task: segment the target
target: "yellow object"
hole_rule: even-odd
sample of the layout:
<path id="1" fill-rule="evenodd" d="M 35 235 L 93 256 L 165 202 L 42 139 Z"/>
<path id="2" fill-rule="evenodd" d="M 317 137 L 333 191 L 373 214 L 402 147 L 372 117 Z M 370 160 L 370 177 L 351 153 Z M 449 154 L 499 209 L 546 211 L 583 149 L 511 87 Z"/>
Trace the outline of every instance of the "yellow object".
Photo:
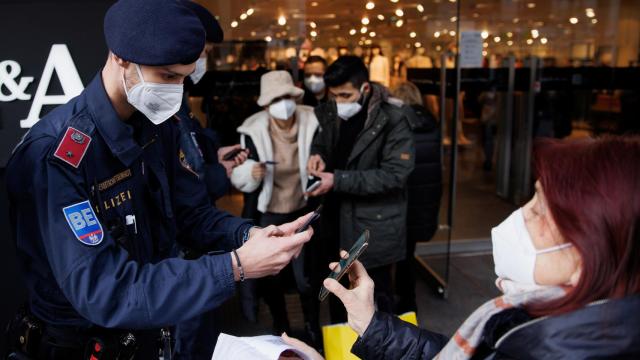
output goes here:
<path id="1" fill-rule="evenodd" d="M 355 360 L 359 358 L 351 353 L 351 348 L 357 339 L 357 334 L 345 323 L 340 324 L 322 326 L 325 357 L 326 360 Z M 399 316 L 400 319 L 417 326 L 417 316 L 415 312 L 408 312 Z"/>

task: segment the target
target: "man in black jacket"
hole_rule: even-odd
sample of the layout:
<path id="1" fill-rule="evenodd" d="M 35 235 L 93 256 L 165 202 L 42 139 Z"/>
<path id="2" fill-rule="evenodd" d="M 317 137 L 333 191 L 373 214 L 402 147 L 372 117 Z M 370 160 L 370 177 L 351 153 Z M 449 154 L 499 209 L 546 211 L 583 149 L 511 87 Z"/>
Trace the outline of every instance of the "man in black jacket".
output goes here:
<path id="1" fill-rule="evenodd" d="M 330 96 L 329 102 L 319 105 L 315 110 L 320 126 L 312 144 L 308 168 L 310 173 L 320 178 L 322 182 L 319 188 L 308 195 L 317 196 L 328 193 L 325 203 L 321 227 L 328 257 L 335 260 L 339 248 L 349 249 L 365 229 L 371 230 L 369 246 L 361 259 L 378 285 L 376 289 L 376 302 L 380 310 L 393 313 L 393 292 L 391 277 L 391 269 L 393 264 L 405 258 L 407 203 L 407 180 L 414 167 L 414 140 L 406 118 L 400 108 L 387 102 L 388 94 L 382 86 L 370 82 L 368 71 L 360 58 L 352 56 L 344 56 L 335 61 L 327 70 L 324 77 Z M 344 321 L 346 317 L 340 306 L 332 308 L 332 321 Z"/>

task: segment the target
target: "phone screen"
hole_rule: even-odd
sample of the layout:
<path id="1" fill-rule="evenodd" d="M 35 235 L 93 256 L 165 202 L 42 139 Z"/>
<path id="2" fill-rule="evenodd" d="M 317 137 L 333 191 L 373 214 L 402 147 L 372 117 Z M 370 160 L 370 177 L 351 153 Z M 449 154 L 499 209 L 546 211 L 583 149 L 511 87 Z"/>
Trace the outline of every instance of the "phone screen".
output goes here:
<path id="1" fill-rule="evenodd" d="M 311 217 L 299 228 L 295 231 L 296 234 L 299 233 L 306 231 L 310 225 L 314 222 L 320 217 L 322 209 L 322 204 L 318 206 L 318 207 L 313 213 Z"/>
<path id="2" fill-rule="evenodd" d="M 356 242 L 349 251 L 349 255 L 347 259 L 341 259 L 339 262 L 340 272 L 331 272 L 327 278 L 331 278 L 339 281 L 345 273 L 347 273 L 353 262 L 359 258 L 367 247 L 369 238 L 369 230 L 364 230 L 364 231 Z M 330 292 L 323 286 L 322 286 L 318 297 L 320 301 L 323 301 L 327 296 Z"/>
<path id="3" fill-rule="evenodd" d="M 306 192 L 311 192 L 321 185 L 321 180 L 319 177 L 313 176 L 309 176 L 308 179 L 307 185 Z"/>

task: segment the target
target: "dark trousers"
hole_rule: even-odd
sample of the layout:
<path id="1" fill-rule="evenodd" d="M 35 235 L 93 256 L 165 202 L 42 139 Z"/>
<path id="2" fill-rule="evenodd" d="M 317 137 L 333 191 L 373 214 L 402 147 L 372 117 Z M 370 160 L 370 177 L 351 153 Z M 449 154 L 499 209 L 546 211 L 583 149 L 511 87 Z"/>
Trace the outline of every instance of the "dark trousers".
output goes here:
<path id="1" fill-rule="evenodd" d="M 293 260 L 280 274 L 263 278 L 257 281 L 258 291 L 268 305 L 274 321 L 274 331 L 279 335 L 284 331 L 290 331 L 289 323 L 284 295 L 287 289 L 288 281 L 288 275 L 292 273 L 300 299 L 305 323 L 314 328 L 319 328 L 319 304 L 317 297 L 320 282 L 315 269 L 316 263 L 313 249 L 315 245 L 312 240 L 306 244 L 298 258 Z M 287 214 L 263 213 L 260 218 L 260 226 L 278 225 L 292 221 L 308 212 L 306 208 Z"/>
<path id="2" fill-rule="evenodd" d="M 416 263 L 414 255 L 417 241 L 409 239 L 412 237 L 407 237 L 407 250 L 405 260 L 396 263 L 395 282 L 396 293 L 399 297 L 398 302 L 395 308 L 395 313 L 400 314 L 411 311 L 417 311 L 415 287 L 416 285 Z"/>

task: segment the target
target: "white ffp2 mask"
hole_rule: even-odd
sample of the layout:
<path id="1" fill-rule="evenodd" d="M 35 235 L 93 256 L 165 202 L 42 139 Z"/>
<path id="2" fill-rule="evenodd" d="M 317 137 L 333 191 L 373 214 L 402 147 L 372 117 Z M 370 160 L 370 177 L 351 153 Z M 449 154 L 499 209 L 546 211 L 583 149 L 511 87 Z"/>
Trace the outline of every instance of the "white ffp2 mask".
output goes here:
<path id="1" fill-rule="evenodd" d="M 359 91 L 360 95 L 359 99 L 355 102 L 341 103 L 337 103 L 337 112 L 339 117 L 343 120 L 348 120 L 360 112 L 363 106 L 359 103 L 364 99 L 363 89 L 365 84 L 362 84 Z"/>
<path id="2" fill-rule="evenodd" d="M 127 90 L 124 74 L 122 79 L 124 88 L 128 102 L 149 119 L 153 124 L 158 125 L 165 121 L 177 113 L 181 106 L 183 93 L 183 84 L 162 84 L 147 82 L 144 79 L 142 73 L 138 64 L 134 64 L 140 80 L 138 84 L 134 85 L 131 89 Z"/>
<path id="3" fill-rule="evenodd" d="M 296 108 L 296 104 L 294 100 L 290 99 L 283 99 L 271 104 L 268 109 L 269 114 L 274 118 L 278 120 L 286 120 L 290 119 L 295 112 Z"/>
<path id="4" fill-rule="evenodd" d="M 313 75 L 312 75 L 308 77 L 305 77 L 304 82 L 305 86 L 315 94 L 319 93 L 325 89 L 325 84 L 323 78 L 319 76 Z"/>
<path id="5" fill-rule="evenodd" d="M 194 84 L 197 84 L 202 78 L 205 75 L 206 71 L 207 63 L 207 59 L 206 57 L 202 57 L 197 60 L 195 64 L 195 68 L 194 72 L 189 75 Z"/>
<path id="6" fill-rule="evenodd" d="M 492 235 L 493 255 L 496 275 L 500 278 L 506 278 L 521 284 L 534 285 L 536 284 L 534 277 L 536 259 L 537 255 L 561 250 L 573 246 L 570 242 L 540 250 L 537 250 L 534 246 L 530 235 L 526 227 L 522 208 L 519 208 L 500 224 L 492 229 Z"/>

